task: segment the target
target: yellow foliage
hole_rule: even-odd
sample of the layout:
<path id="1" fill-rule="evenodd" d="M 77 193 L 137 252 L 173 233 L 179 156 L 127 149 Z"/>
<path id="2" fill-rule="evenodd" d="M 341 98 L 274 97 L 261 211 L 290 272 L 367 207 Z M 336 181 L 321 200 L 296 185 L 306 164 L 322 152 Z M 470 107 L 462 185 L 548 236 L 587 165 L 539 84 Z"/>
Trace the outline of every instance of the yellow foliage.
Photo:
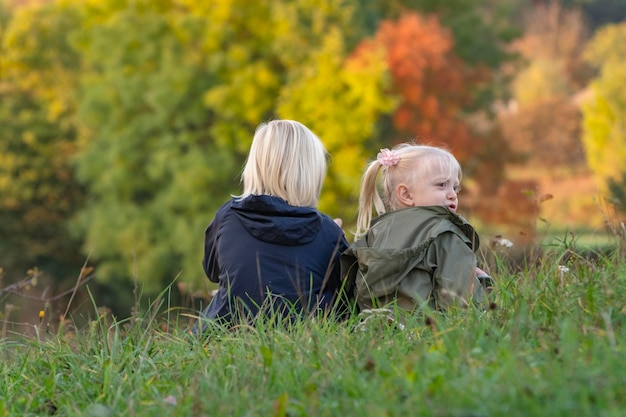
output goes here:
<path id="1" fill-rule="evenodd" d="M 537 58 L 531 62 L 529 66 L 518 74 L 514 81 L 513 86 L 516 98 L 520 105 L 531 104 L 544 101 L 554 96 L 566 94 L 568 91 L 567 79 L 563 76 L 565 72 L 563 63 L 557 60 Z"/>
<path id="2" fill-rule="evenodd" d="M 596 177 L 602 191 L 607 192 L 606 181 L 610 178 L 621 179 L 622 173 L 626 171 L 626 128 L 623 123 L 626 118 L 626 103 L 624 99 L 626 91 L 626 23 L 618 25 L 609 26 L 599 31 L 590 43 L 586 51 L 586 56 L 589 61 L 600 68 L 600 74 L 592 83 L 593 98 L 583 105 L 584 125 L 583 141 L 585 145 L 588 162 Z"/>
<path id="3" fill-rule="evenodd" d="M 33 132 L 29 131 L 25 131 L 22 135 L 22 139 L 24 143 L 28 145 L 30 147 L 34 147 L 36 144 L 36 140 L 37 140 Z"/>
<path id="4" fill-rule="evenodd" d="M 76 68 L 65 62 L 72 53 L 69 49 L 67 35 L 64 31 L 73 27 L 61 9 L 55 9 L 56 5 L 48 5 L 44 3 L 33 2 L 19 7 L 16 11 L 4 35 L 3 53 L 0 59 L 0 70 L 4 78 L 11 81 L 16 86 L 31 93 L 48 103 L 47 110 L 49 120 L 56 121 L 73 106 L 73 100 L 71 96 L 76 84 Z M 63 57 L 59 55 L 59 49 L 64 50 Z M 62 6 L 68 2 L 61 2 Z"/>
<path id="5" fill-rule="evenodd" d="M 311 61 L 301 67 L 300 73 L 294 74 L 293 81 L 283 89 L 277 110 L 280 117 L 299 120 L 310 127 L 322 140 L 332 157 L 327 181 L 323 190 L 319 206 L 321 210 L 332 215 L 352 219 L 357 209 L 355 202 L 361 176 L 369 157 L 363 143 L 374 133 L 375 123 L 381 113 L 392 111 L 395 101 L 382 93 L 387 79 L 385 60 L 376 55 L 381 51 L 372 51 L 372 59 L 368 63 L 376 62 L 376 65 L 364 65 L 354 60 L 344 59 L 344 45 L 340 32 L 332 29 L 326 35 L 319 50 L 310 55 Z"/>

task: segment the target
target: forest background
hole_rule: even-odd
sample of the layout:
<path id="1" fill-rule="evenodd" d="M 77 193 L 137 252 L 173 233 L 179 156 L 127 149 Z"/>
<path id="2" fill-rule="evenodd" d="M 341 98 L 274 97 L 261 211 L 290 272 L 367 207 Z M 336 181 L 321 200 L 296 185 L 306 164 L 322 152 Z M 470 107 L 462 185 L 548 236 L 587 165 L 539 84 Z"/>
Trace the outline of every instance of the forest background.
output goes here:
<path id="1" fill-rule="evenodd" d="M 622 0 L 393 0 L 66 0 L 34 1 L 0 0 L 0 289 L 0 314 L 31 321 L 41 309 L 61 315 L 73 296 L 72 314 L 91 311 L 94 303 L 126 317 L 140 290 L 148 299 L 172 284 L 173 300 L 204 299 L 211 289 L 201 269 L 204 231 L 218 206 L 240 190 L 239 174 L 257 124 L 273 118 L 295 119 L 310 127 L 323 141 L 332 157 L 319 209 L 334 217 L 342 217 L 349 240 L 354 229 L 360 174 L 379 149 L 409 140 L 449 147 L 465 169 L 460 212 L 476 225 L 487 247 L 491 236 L 503 235 L 524 252 L 543 236 L 589 238 L 599 246 L 606 235 L 607 217 L 621 219 L 626 199 L 626 1 Z M 63 293 L 88 281 L 90 292 Z"/>

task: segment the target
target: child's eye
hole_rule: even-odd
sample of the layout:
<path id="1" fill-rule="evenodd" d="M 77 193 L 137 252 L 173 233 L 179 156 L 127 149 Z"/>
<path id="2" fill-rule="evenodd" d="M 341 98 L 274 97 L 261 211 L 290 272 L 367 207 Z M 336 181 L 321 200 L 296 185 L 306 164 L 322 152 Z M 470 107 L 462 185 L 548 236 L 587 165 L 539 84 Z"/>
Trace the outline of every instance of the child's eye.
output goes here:
<path id="1" fill-rule="evenodd" d="M 455 193 L 459 193 L 461 190 L 461 186 L 459 185 L 454 186 L 453 188 L 455 192 Z"/>

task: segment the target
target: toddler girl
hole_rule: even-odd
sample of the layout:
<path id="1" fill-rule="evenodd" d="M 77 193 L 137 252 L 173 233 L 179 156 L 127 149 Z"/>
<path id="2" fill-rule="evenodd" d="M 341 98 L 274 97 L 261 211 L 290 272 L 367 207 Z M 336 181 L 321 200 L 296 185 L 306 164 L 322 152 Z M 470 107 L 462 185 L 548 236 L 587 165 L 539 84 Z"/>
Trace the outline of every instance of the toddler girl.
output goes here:
<path id="1" fill-rule="evenodd" d="M 472 226 L 457 213 L 461 174 L 461 168 L 455 157 L 444 149 L 424 145 L 402 144 L 391 150 L 382 148 L 376 160 L 369 164 L 362 179 L 356 235 L 357 239 L 343 255 L 342 264 L 349 283 L 354 284 L 357 301 L 361 309 L 379 308 L 394 304 L 405 310 L 414 311 L 426 306 L 443 311 L 453 305 L 467 307 L 471 299 L 480 303 L 485 297 L 485 289 L 478 279 L 477 274 L 489 278 L 477 266 L 475 253 L 479 247 L 479 238 Z M 372 208 L 380 215 L 372 220 Z M 376 182 L 380 176 L 380 186 Z"/>

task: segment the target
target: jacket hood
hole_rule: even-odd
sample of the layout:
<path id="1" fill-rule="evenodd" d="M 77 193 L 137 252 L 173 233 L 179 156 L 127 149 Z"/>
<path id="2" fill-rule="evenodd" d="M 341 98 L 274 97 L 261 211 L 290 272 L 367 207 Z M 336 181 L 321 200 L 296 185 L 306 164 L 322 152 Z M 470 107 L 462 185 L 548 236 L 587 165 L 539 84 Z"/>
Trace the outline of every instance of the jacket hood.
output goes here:
<path id="1" fill-rule="evenodd" d="M 308 243 L 316 237 L 320 230 L 322 222 L 321 214 L 313 207 L 297 207 L 289 205 L 286 201 L 278 197 L 263 195 L 252 195 L 242 199 L 232 199 L 232 208 L 236 216 L 246 230 L 257 239 L 266 242 L 284 245 L 295 245 Z"/>

